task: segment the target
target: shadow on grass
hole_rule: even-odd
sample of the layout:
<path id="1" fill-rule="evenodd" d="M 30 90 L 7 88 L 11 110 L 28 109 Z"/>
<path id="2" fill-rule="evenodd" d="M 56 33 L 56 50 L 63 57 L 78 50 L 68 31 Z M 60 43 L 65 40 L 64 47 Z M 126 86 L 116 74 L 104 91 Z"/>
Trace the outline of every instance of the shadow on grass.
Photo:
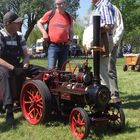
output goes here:
<path id="1" fill-rule="evenodd" d="M 110 127 L 104 126 L 94 126 L 92 125 L 90 129 L 90 133 L 87 139 L 88 140 L 100 140 L 104 139 L 105 136 L 110 136 L 108 137 L 114 136 L 119 134 L 132 133 L 136 131 L 136 129 L 140 128 L 140 126 L 130 126 L 128 122 L 127 121 L 123 129 L 119 131 L 114 131 L 109 128 Z M 55 127 L 59 126 L 63 124 L 65 125 L 69 125 L 69 117 L 56 116 L 52 116 L 50 120 L 48 121 L 50 122 L 45 123 L 45 126 L 48 127 Z"/>
<path id="2" fill-rule="evenodd" d="M 124 102 L 125 101 L 138 100 L 140 99 L 140 94 L 138 95 L 133 95 L 133 92 L 132 95 L 127 95 L 123 97 Z M 122 92 L 119 94 L 124 95 L 127 93 L 122 93 Z"/>
<path id="3" fill-rule="evenodd" d="M 3 114 L 2 113 L 1 118 L 4 118 L 4 120 L 1 124 L 0 122 L 0 133 L 2 133 L 12 130 L 18 129 L 18 126 L 23 124 L 20 123 L 22 122 L 20 121 L 24 118 L 23 117 L 22 115 L 15 119 L 14 124 L 15 125 L 8 125 L 5 121 L 5 114 Z"/>
<path id="4" fill-rule="evenodd" d="M 131 133 L 135 132 L 137 128 L 140 128 L 140 126 L 131 126 L 130 128 L 129 123 L 126 123 L 124 127 L 121 131 L 114 131 L 108 128 L 109 127 L 101 126 L 95 126 L 97 127 L 93 126 L 91 128 L 90 133 L 88 138 L 86 139 L 89 140 L 94 140 L 92 139 L 96 140 L 100 140 L 104 138 L 106 136 L 110 136 L 108 137 L 114 136 L 120 134 Z"/>
<path id="5" fill-rule="evenodd" d="M 135 110 L 140 108 L 140 101 L 131 101 L 133 102 L 129 101 L 131 102 L 123 103 L 123 108 L 128 109 L 135 109 Z"/>
<path id="6" fill-rule="evenodd" d="M 124 129 L 119 132 L 114 132 L 107 127 L 103 126 L 91 126 L 89 137 L 88 136 L 87 140 L 100 140 L 104 139 L 105 136 L 110 136 L 108 137 L 114 136 L 120 134 L 131 133 L 135 132 L 137 128 L 140 128 L 140 126 L 131 126 L 130 127 L 129 122 L 126 122 Z M 63 124 L 64 125 L 69 125 L 69 117 L 57 116 L 53 115 L 55 116 L 51 116 L 50 120 L 45 123 L 44 125 L 47 127 L 55 127 L 59 126 Z M 15 122 L 17 127 L 13 128 L 12 128 L 8 126 L 3 122 L 4 123 L 0 123 L 0 133 L 3 133 L 14 129 L 18 129 L 19 126 L 22 125 L 23 116 L 21 114 L 19 117 L 15 119 Z"/>
<path id="7" fill-rule="evenodd" d="M 128 109 L 138 109 L 140 106 L 140 100 L 139 102 L 140 98 L 140 95 L 127 95 L 122 98 L 123 104 L 123 108 Z M 122 95 L 126 93 L 121 93 Z"/>

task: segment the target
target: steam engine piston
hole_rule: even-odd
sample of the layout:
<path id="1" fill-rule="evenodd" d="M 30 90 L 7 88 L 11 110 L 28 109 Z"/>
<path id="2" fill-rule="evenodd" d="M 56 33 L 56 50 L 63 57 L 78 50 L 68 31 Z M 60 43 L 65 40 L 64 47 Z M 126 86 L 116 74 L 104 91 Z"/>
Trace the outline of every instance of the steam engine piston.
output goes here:
<path id="1" fill-rule="evenodd" d="M 88 98 L 89 104 L 95 104 L 96 108 L 98 108 L 100 110 L 104 109 L 109 102 L 110 100 L 110 93 L 109 89 L 105 86 L 101 85 L 91 85 L 93 86 L 89 86 L 87 89 Z"/>

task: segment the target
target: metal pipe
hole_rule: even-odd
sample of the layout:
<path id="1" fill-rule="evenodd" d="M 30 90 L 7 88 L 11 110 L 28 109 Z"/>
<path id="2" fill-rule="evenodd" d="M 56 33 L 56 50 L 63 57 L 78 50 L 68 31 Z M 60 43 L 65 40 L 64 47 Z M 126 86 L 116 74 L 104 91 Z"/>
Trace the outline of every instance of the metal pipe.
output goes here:
<path id="1" fill-rule="evenodd" d="M 93 63 L 94 73 L 93 71 L 94 75 L 94 84 L 100 84 L 100 48 L 99 50 L 100 46 L 101 35 L 100 20 L 100 16 L 98 15 L 94 15 L 93 18 L 93 48 L 94 54 L 93 59 Z"/>

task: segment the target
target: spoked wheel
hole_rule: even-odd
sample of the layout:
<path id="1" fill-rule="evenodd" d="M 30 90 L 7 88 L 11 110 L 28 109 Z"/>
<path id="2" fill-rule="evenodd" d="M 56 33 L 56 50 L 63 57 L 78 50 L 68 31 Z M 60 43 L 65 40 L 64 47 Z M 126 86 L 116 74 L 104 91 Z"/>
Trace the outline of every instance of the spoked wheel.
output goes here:
<path id="1" fill-rule="evenodd" d="M 77 138 L 79 139 L 83 139 L 87 137 L 89 135 L 90 129 L 90 121 L 87 113 L 82 108 L 78 107 L 79 108 L 74 108 L 71 112 L 69 121 L 72 134 Z"/>
<path id="2" fill-rule="evenodd" d="M 76 70 L 79 64 L 75 61 L 73 59 L 72 61 L 68 60 L 63 64 L 63 65 L 61 69 L 64 70 L 66 69 L 66 71 L 71 72 L 73 75 Z"/>
<path id="3" fill-rule="evenodd" d="M 21 106 L 23 114 L 26 120 L 30 123 L 35 125 L 36 124 L 42 123 L 46 121 L 50 112 L 51 108 L 51 97 L 50 92 L 48 88 L 45 83 L 39 80 L 31 80 L 27 82 L 23 85 L 23 87 L 21 93 L 21 98 L 20 96 L 21 102 Z"/>
<path id="4" fill-rule="evenodd" d="M 125 124 L 125 115 L 122 108 L 118 105 L 116 104 L 109 104 L 109 105 L 106 111 L 107 111 L 108 116 L 109 120 L 109 127 L 113 129 L 115 131 L 117 131 L 122 130 Z"/>

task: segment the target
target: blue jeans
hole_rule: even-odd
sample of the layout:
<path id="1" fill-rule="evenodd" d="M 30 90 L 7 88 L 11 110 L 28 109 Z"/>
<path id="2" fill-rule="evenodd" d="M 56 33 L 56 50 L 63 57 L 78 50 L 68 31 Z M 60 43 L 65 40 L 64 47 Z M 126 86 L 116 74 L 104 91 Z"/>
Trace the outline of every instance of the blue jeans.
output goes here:
<path id="1" fill-rule="evenodd" d="M 56 68 L 61 69 L 63 65 L 66 61 L 68 57 L 69 47 L 69 45 L 62 45 L 60 46 L 59 44 L 59 46 L 56 44 L 51 43 L 48 48 L 48 69 Z M 57 67 L 56 65 L 57 63 Z"/>

